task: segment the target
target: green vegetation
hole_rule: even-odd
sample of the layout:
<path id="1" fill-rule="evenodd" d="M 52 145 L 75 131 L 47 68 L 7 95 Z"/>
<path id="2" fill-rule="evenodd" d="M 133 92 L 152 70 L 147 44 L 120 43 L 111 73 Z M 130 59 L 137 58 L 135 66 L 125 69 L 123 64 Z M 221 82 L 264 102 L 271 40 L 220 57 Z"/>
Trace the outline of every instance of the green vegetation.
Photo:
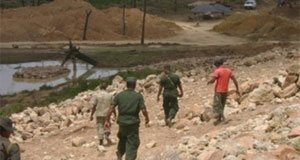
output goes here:
<path id="1" fill-rule="evenodd" d="M 8 102 L 6 106 L 1 106 L 0 111 L 0 116 L 10 116 L 11 114 L 20 112 L 24 110 L 28 107 L 43 106 L 47 105 L 51 103 L 58 103 L 67 99 L 75 97 L 78 93 L 86 91 L 95 89 L 101 83 L 106 83 L 111 84 L 113 79 L 116 75 L 101 79 L 89 80 L 80 80 L 66 84 L 61 90 L 61 86 L 56 87 L 42 86 L 40 91 L 25 91 L 18 94 L 15 94 L 11 96 L 5 96 L 1 97 L 2 102 L 3 101 L 7 100 Z M 160 71 L 146 68 L 146 69 L 135 71 L 124 71 L 117 74 L 121 76 L 125 79 L 132 76 L 136 77 L 140 79 L 144 78 L 151 74 L 159 74 Z M 11 98 L 12 99 L 10 104 L 9 102 Z"/>
<path id="2" fill-rule="evenodd" d="M 174 10 L 175 6 L 174 4 L 174 0 L 148 0 L 147 3 L 147 12 L 153 14 L 157 14 L 161 15 L 168 14 L 174 14 Z M 88 0 L 88 2 L 92 4 L 95 7 L 99 9 L 103 9 L 116 6 L 119 7 L 123 4 L 123 0 Z M 177 12 L 183 13 L 182 12 L 188 11 L 188 7 L 187 4 L 192 1 L 190 0 L 184 1 L 180 1 L 178 0 L 177 8 Z M 134 8 L 134 0 L 125 0 L 127 8 Z M 143 8 L 143 0 L 136 0 L 136 8 L 144 9 Z"/>
<path id="3" fill-rule="evenodd" d="M 131 67 L 139 65 L 148 65 L 161 62 L 173 60 L 181 58 L 200 56 L 195 51 L 200 49 L 195 46 L 188 46 L 182 45 L 171 44 L 167 45 L 155 45 L 143 46 L 139 45 L 117 46 L 105 46 L 98 49 L 94 51 L 86 52 L 85 54 L 99 62 L 98 63 L 99 67 L 111 67 L 115 68 L 126 67 Z"/>

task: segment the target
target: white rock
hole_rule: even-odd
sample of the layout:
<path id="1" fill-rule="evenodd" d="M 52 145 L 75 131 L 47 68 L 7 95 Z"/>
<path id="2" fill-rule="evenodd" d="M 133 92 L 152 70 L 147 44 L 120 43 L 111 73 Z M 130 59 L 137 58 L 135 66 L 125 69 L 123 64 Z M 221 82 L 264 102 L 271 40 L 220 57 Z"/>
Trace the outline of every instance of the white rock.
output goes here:
<path id="1" fill-rule="evenodd" d="M 148 149 L 156 147 L 156 142 L 154 141 L 149 142 L 147 145 L 146 143 L 146 148 L 150 148 Z"/>

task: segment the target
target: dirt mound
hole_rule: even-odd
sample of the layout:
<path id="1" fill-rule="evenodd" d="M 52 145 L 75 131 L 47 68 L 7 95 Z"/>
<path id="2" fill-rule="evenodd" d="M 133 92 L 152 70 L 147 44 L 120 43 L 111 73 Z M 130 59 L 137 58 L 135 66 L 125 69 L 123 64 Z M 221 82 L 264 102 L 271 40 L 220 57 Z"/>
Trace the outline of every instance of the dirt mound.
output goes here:
<path id="1" fill-rule="evenodd" d="M 66 40 L 70 38 L 74 40 L 82 40 L 83 31 L 86 13 L 87 10 L 93 10 L 89 20 L 89 25 L 87 33 L 87 40 L 116 40 L 137 39 L 140 37 L 141 33 L 142 18 L 143 14 L 139 9 L 126 9 L 126 15 L 127 31 L 125 36 L 122 35 L 122 9 L 118 8 L 112 8 L 105 10 L 98 10 L 88 3 L 81 0 L 73 1 L 75 0 L 57 0 L 53 2 L 36 7 L 26 7 L 15 9 L 4 10 L 1 16 L 1 36 L 0 41 L 4 42 L 15 41 L 49 41 Z M 146 38 L 151 39 L 158 39 L 176 35 L 176 31 L 181 30 L 181 28 L 175 24 L 167 21 L 159 17 L 151 15 L 147 15 L 146 34 Z"/>
<path id="2" fill-rule="evenodd" d="M 219 32 L 235 36 L 245 36 L 249 38 L 256 39 L 260 38 L 274 40 L 299 40 L 300 34 L 300 23 L 294 20 L 274 15 L 270 12 L 264 11 L 262 12 L 245 12 L 241 13 L 239 12 L 232 15 L 225 19 L 225 21 L 218 25 L 213 28 L 213 30 Z"/>
<path id="3" fill-rule="evenodd" d="M 292 19 L 298 19 L 299 21 L 300 15 L 300 7 L 299 5 L 297 6 L 293 6 L 293 8 L 285 7 L 287 6 L 281 7 L 277 7 L 275 8 L 270 12 L 274 15 L 276 15 L 289 18 Z"/>

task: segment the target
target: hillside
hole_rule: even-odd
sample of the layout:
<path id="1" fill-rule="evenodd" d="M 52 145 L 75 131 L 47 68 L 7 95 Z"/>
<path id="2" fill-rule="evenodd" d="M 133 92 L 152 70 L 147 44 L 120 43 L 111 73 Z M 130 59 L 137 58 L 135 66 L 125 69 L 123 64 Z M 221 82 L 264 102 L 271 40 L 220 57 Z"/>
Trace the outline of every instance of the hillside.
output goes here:
<path id="1" fill-rule="evenodd" d="M 95 8 L 90 4 L 82 0 L 77 1 L 71 0 L 56 0 L 56 1 L 39 6 L 29 7 L 25 7 L 14 9 L 6 9 L 2 11 L 1 20 L 0 42 L 25 41 L 58 41 L 71 39 L 74 40 L 82 40 L 84 24 L 86 15 L 86 11 L 92 11 L 89 21 L 87 35 L 87 40 L 113 41 L 114 40 L 135 40 L 140 39 L 141 33 L 142 20 L 143 12 L 138 9 L 126 9 L 126 32 L 125 37 L 122 33 L 122 9 L 118 8 L 111 8 L 103 10 L 99 10 Z M 181 30 L 181 28 L 175 24 L 157 16 L 147 15 L 146 32 L 146 39 L 159 39 L 177 35 L 176 32 Z"/>

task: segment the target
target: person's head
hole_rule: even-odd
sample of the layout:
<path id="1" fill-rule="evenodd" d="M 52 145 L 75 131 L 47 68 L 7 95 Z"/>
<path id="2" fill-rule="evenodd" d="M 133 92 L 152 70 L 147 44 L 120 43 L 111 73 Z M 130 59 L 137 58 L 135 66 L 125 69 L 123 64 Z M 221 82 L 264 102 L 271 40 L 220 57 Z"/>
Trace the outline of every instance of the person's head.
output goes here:
<path id="1" fill-rule="evenodd" d="M 164 71 L 166 74 L 170 72 L 171 70 L 171 66 L 169 65 L 165 65 L 164 67 Z"/>
<path id="2" fill-rule="evenodd" d="M 0 120 L 0 132 L 1 136 L 8 138 L 9 138 L 11 134 L 12 134 L 14 130 L 13 126 L 13 122 L 8 118 L 4 117 L 1 117 Z"/>
<path id="3" fill-rule="evenodd" d="M 136 78 L 134 77 L 128 77 L 126 81 L 127 83 L 127 88 L 130 89 L 135 89 L 136 85 Z"/>
<path id="4" fill-rule="evenodd" d="M 215 66 L 218 67 L 219 67 L 224 64 L 224 59 L 220 58 L 217 58 L 214 63 Z"/>
<path id="5" fill-rule="evenodd" d="M 105 83 L 101 83 L 100 86 L 101 91 L 102 90 L 106 90 L 107 86 L 108 86 L 107 83 L 103 82 Z"/>

